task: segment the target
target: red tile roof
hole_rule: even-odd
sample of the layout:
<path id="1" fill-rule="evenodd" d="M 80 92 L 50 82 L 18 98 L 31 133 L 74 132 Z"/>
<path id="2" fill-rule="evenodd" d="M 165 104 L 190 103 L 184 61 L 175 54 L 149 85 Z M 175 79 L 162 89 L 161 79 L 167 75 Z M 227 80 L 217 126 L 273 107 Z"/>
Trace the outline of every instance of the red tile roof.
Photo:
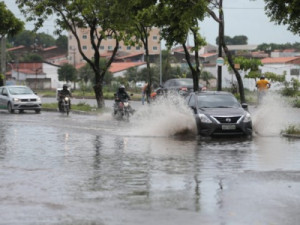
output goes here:
<path id="1" fill-rule="evenodd" d="M 145 62 L 113 62 L 110 67 L 109 70 L 109 72 L 113 73 L 118 72 L 129 69 L 129 68 L 139 66 L 147 63 Z M 76 69 L 80 69 L 82 67 L 86 65 L 86 63 L 79 63 L 81 64 L 76 64 Z"/>
<path id="2" fill-rule="evenodd" d="M 300 57 L 276 57 L 272 58 L 265 58 L 260 61 L 264 64 L 286 64 L 291 63 L 296 64 L 300 64 Z"/>
<path id="3" fill-rule="evenodd" d="M 119 62 L 121 63 L 114 62 L 116 63 L 112 63 L 109 69 L 110 72 L 113 73 L 118 72 L 129 69 L 129 68 L 134 67 L 135 67 L 146 64 L 146 62 Z"/>
<path id="4" fill-rule="evenodd" d="M 8 48 L 7 51 L 13 51 L 25 48 L 25 46 L 23 45 L 19 45 L 21 46 L 11 47 L 13 48 Z"/>
<path id="5" fill-rule="evenodd" d="M 202 54 L 199 56 L 205 58 L 217 55 L 217 53 L 204 53 L 206 54 Z"/>

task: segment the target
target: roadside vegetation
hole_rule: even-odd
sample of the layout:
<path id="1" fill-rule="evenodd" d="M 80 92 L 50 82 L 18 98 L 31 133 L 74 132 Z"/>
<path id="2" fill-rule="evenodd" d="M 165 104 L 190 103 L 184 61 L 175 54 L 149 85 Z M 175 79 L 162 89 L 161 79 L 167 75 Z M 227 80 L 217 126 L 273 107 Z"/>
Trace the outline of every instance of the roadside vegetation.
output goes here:
<path id="1" fill-rule="evenodd" d="M 289 125 L 286 129 L 281 132 L 282 134 L 295 135 L 299 135 L 300 138 L 300 125 Z"/>

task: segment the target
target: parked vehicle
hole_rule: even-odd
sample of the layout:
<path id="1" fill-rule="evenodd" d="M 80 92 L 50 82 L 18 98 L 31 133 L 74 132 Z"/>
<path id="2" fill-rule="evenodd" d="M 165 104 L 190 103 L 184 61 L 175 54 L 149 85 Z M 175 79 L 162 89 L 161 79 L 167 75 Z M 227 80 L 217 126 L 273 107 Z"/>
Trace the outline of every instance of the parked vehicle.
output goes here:
<path id="1" fill-rule="evenodd" d="M 10 113 L 14 113 L 15 110 L 18 110 L 20 114 L 21 113 L 25 110 L 32 110 L 36 112 L 36 113 L 40 113 L 42 108 L 42 105 L 41 98 L 28 87 L 26 86 L 13 85 L 11 86 L 4 86 L 0 87 L 0 108 L 5 109 L 7 109 Z"/>
<path id="2" fill-rule="evenodd" d="M 131 106 L 128 100 L 129 99 L 122 99 L 122 100 L 115 102 L 114 106 L 114 110 L 113 114 L 116 119 L 122 119 L 129 120 L 130 115 L 132 115 L 134 111 Z"/>
<path id="3" fill-rule="evenodd" d="M 154 90 L 151 94 L 151 98 L 154 99 L 158 96 L 165 95 L 171 92 L 177 93 L 183 96 L 185 96 L 190 92 L 194 91 L 193 83 L 193 79 L 191 78 L 173 78 L 175 79 L 170 79 L 166 81 L 163 85 Z M 199 90 L 196 91 L 201 91 L 206 88 L 201 84 L 199 82 Z"/>
<path id="4" fill-rule="evenodd" d="M 193 111 L 195 116 L 195 120 L 197 125 L 197 129 L 199 134 L 205 136 L 230 135 L 241 135 L 248 136 L 252 135 L 252 123 L 251 116 L 247 109 L 248 109 L 248 104 L 240 104 L 233 94 L 226 92 L 222 92 L 206 91 L 204 92 L 192 92 L 186 97 L 186 101 L 188 105 Z"/>

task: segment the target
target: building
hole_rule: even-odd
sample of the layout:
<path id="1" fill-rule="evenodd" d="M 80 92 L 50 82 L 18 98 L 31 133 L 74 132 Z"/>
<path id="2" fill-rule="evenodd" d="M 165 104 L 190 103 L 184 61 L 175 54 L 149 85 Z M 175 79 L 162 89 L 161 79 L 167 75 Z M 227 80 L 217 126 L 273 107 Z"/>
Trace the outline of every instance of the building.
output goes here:
<path id="1" fill-rule="evenodd" d="M 69 63 L 75 65 L 84 62 L 84 60 L 79 51 L 77 46 L 77 41 L 74 36 L 71 32 L 69 32 L 68 39 L 68 49 Z M 149 37 L 149 48 L 150 60 L 152 60 L 156 57 L 159 56 L 161 48 L 160 43 L 160 30 L 154 27 L 151 30 Z M 89 29 L 78 29 L 77 32 L 81 44 L 82 50 L 86 56 L 90 59 L 92 59 L 94 55 L 94 51 L 92 47 L 90 42 Z M 100 57 L 110 57 L 114 49 L 116 40 L 111 37 L 109 37 L 101 42 L 100 51 Z M 118 52 L 122 52 L 122 54 L 131 54 L 138 55 L 145 54 L 144 48 L 142 44 L 134 46 L 126 46 L 123 41 L 120 41 L 119 46 Z"/>

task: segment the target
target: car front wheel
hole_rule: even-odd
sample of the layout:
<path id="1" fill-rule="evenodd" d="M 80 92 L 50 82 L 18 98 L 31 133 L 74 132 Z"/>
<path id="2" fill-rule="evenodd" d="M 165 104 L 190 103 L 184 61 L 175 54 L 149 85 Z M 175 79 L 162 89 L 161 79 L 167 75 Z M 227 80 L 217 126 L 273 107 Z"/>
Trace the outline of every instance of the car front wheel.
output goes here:
<path id="1" fill-rule="evenodd" d="M 8 112 L 10 113 L 14 113 L 14 108 L 13 110 L 12 105 L 9 101 L 8 106 Z"/>

